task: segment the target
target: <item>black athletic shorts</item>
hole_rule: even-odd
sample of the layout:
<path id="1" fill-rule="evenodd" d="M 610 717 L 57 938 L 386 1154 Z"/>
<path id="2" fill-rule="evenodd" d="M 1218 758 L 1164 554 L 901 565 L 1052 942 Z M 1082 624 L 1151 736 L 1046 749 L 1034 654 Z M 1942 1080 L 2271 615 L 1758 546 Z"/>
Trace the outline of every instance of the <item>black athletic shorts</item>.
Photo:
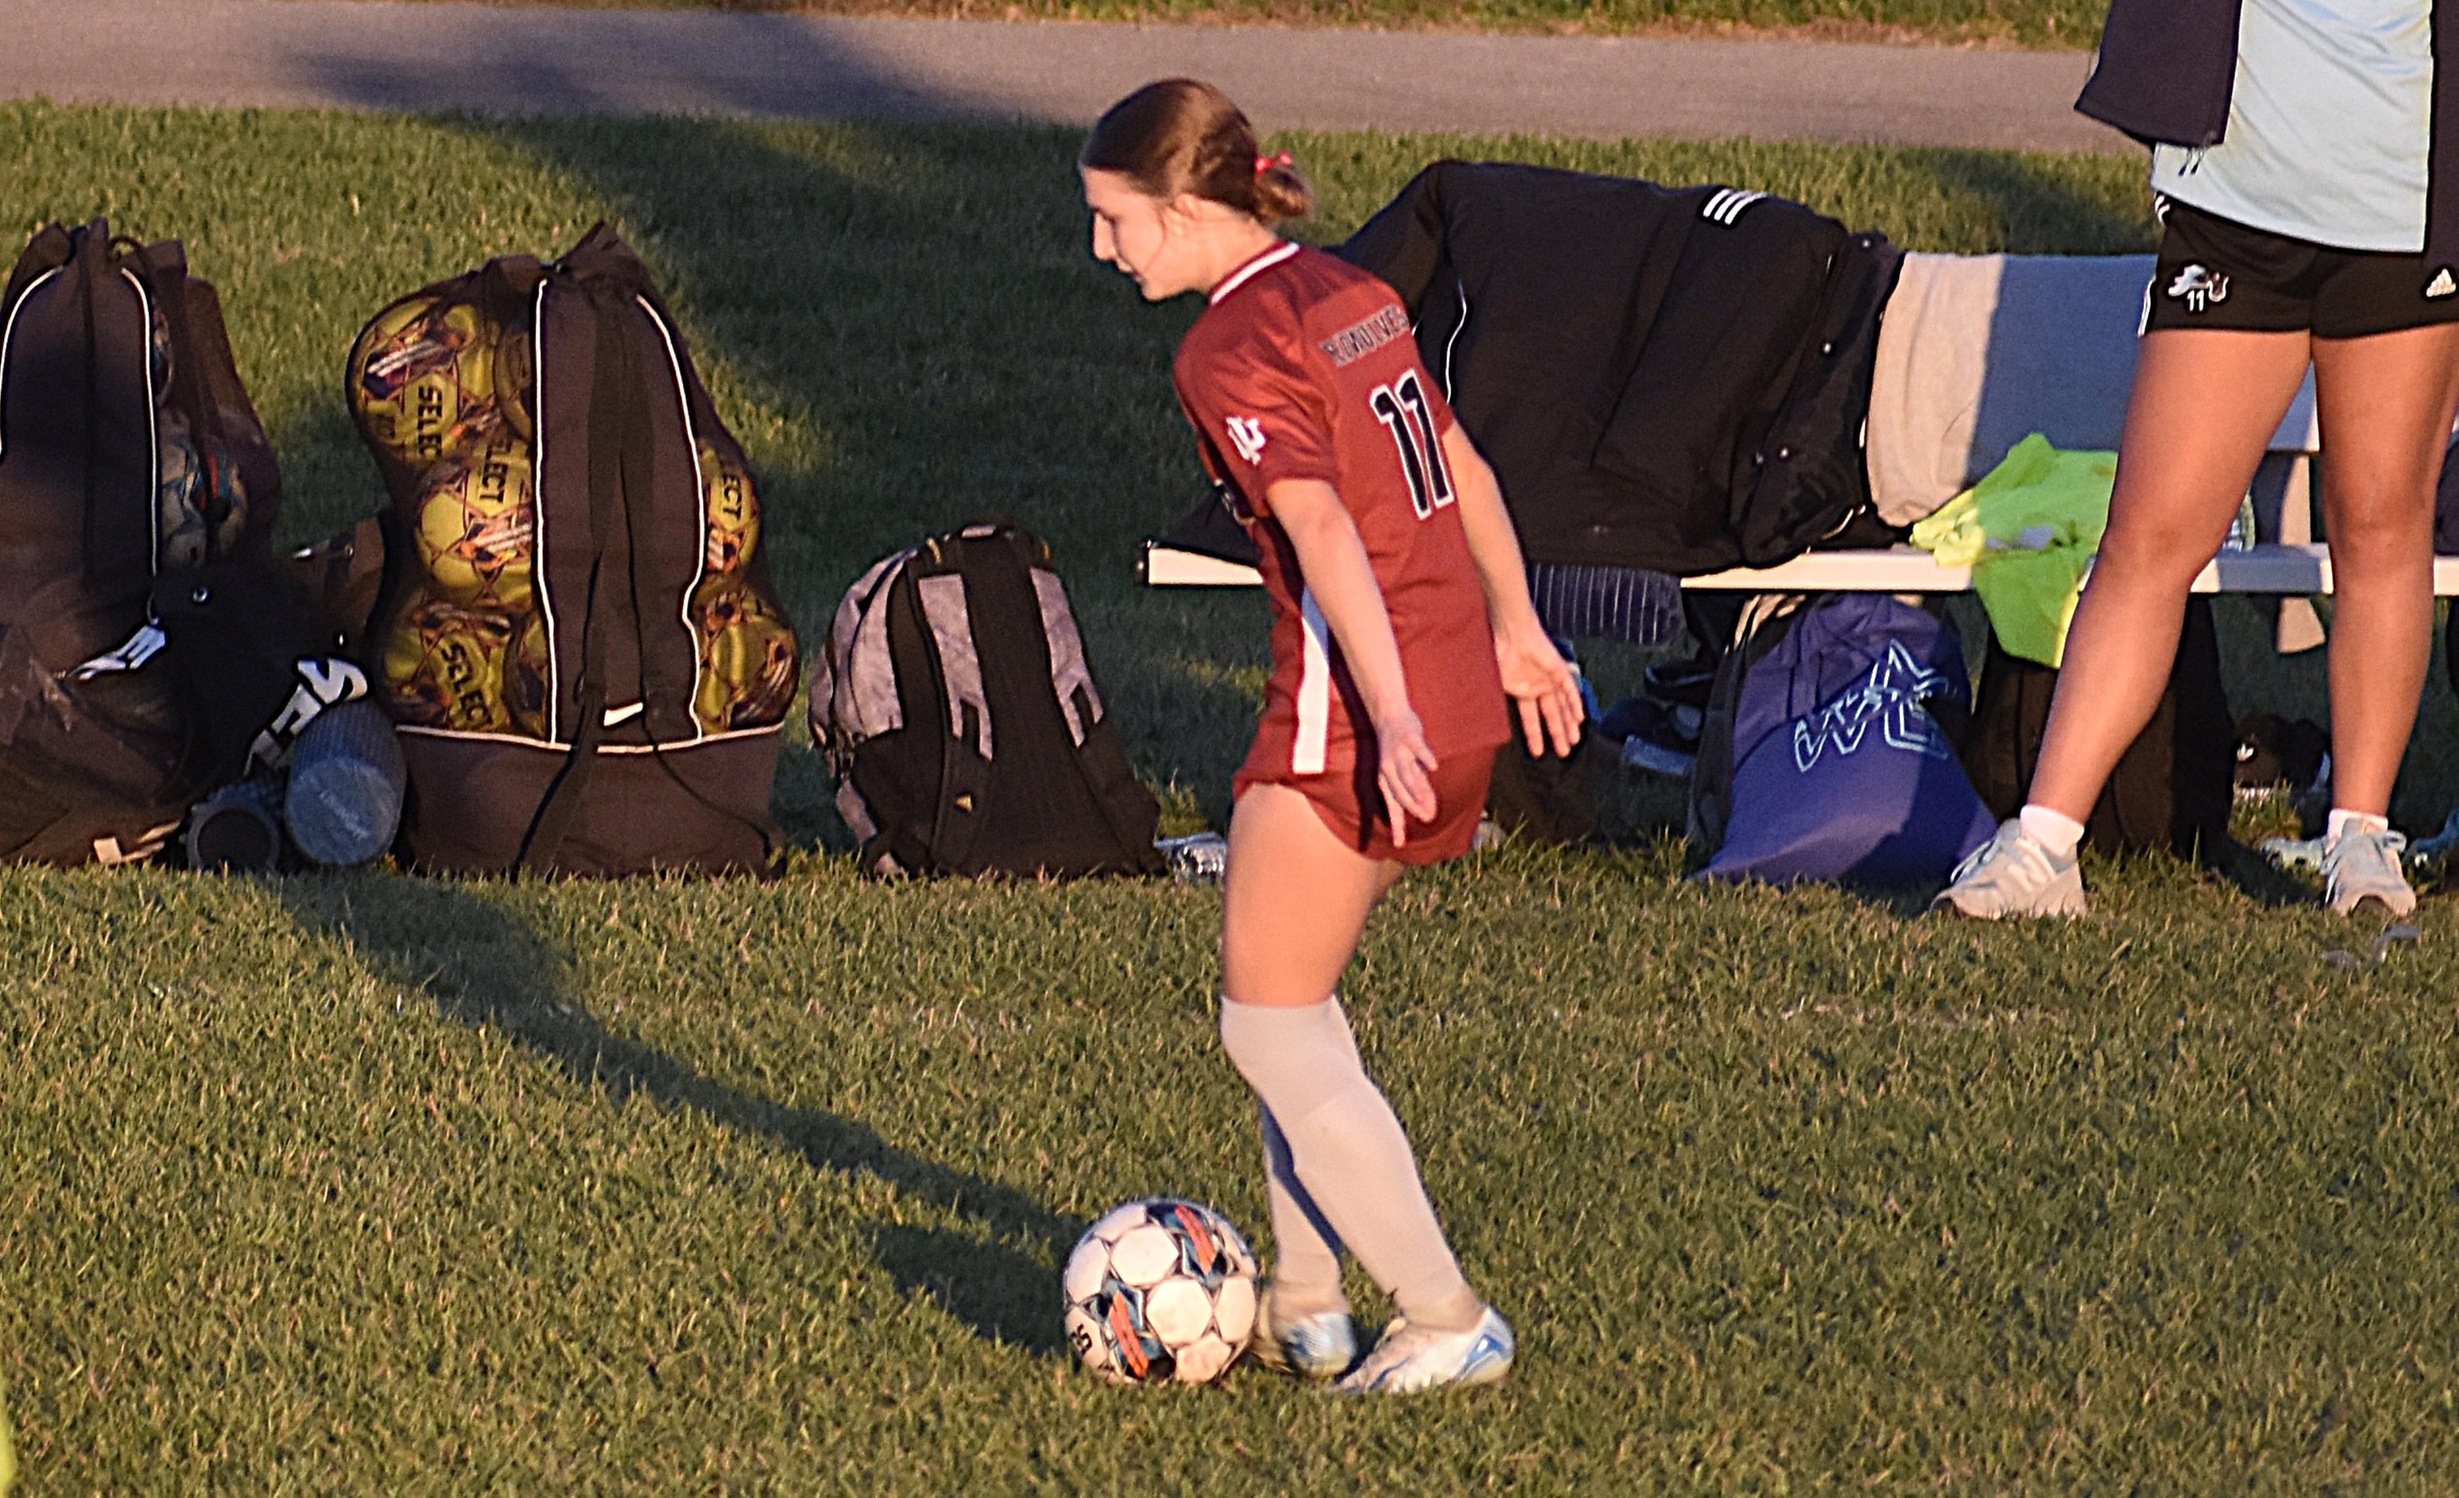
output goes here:
<path id="1" fill-rule="evenodd" d="M 2244 331 L 2308 331 L 2321 338 L 2345 339 L 2459 321 L 2459 283 L 2449 272 L 2429 274 L 2422 255 L 2335 249 L 2244 225 L 2163 197 L 2156 204 L 2164 229 L 2153 280 L 2147 289 L 2143 331 L 2202 328 Z"/>

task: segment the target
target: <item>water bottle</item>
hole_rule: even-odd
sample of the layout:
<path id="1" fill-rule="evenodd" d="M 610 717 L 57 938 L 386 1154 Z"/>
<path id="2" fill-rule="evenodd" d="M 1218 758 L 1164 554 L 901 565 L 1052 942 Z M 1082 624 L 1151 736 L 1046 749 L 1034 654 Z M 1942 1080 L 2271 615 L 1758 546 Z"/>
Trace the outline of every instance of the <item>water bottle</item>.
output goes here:
<path id="1" fill-rule="evenodd" d="M 324 866 L 345 867 L 369 863 L 389 851 L 399 825 L 407 781 L 406 766 L 389 720 L 375 702 L 363 699 L 325 709 L 301 734 L 293 750 L 288 790 L 283 812 L 291 841 L 310 859 Z"/>
<path id="2" fill-rule="evenodd" d="M 267 780 L 247 780 L 225 786 L 192 810 L 187 822 L 184 844 L 189 868 L 200 871 L 249 873 L 272 872 L 277 868 L 283 848 L 279 789 Z"/>

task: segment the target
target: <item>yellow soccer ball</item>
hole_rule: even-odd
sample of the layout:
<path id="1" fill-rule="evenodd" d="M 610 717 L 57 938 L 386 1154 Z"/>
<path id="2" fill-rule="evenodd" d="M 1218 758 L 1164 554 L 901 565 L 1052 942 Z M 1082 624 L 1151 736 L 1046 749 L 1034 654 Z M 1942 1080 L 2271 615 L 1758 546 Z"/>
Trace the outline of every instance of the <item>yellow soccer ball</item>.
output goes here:
<path id="1" fill-rule="evenodd" d="M 433 595 L 464 606 L 490 604 L 510 610 L 525 607 L 530 597 L 535 529 L 535 508 L 530 459 L 525 447 L 507 431 L 501 430 L 462 460 L 438 467 L 427 476 L 418 499 L 415 530 L 418 562 L 430 580 Z"/>
<path id="2" fill-rule="evenodd" d="M 699 633 L 703 670 L 694 710 L 709 733 L 768 726 L 783 719 L 794 697 L 799 653 L 791 627 L 765 598 L 736 579 L 719 577 L 704 583 L 695 593 L 692 612 Z"/>
<path id="3" fill-rule="evenodd" d="M 502 419 L 524 443 L 534 436 L 535 362 L 534 333 L 517 329 L 503 329 L 496 340 L 494 360 L 494 397 Z"/>
<path id="4" fill-rule="evenodd" d="M 704 442 L 697 446 L 703 480 L 707 527 L 706 568 L 712 574 L 736 572 L 746 563 L 758 541 L 760 529 L 760 503 L 751 477 L 745 466 L 722 455 L 714 445 Z"/>
<path id="5" fill-rule="evenodd" d="M 350 394 L 356 416 L 369 440 L 403 463 L 422 468 L 453 457 L 463 445 L 499 424 L 493 377 L 494 353 L 503 330 L 470 304 L 415 297 L 388 310 L 363 333 L 350 362 Z"/>
<path id="6" fill-rule="evenodd" d="M 503 732 L 515 726 L 505 688 L 506 664 L 520 621 L 499 609 L 468 609 L 434 598 L 413 599 L 398 618 L 388 641 L 384 663 L 385 682 L 394 719 L 401 724 L 475 733 Z"/>

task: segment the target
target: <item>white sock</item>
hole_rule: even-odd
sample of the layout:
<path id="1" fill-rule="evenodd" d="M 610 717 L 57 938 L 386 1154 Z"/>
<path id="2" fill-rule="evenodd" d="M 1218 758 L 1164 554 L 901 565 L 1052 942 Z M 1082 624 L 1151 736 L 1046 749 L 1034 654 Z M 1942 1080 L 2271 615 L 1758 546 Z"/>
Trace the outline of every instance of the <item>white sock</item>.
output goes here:
<path id="1" fill-rule="evenodd" d="M 2344 833 L 2350 831 L 2377 834 L 2389 831 L 2388 817 L 2339 808 L 2335 808 L 2329 813 L 2326 831 L 2326 845 L 2336 844 Z"/>
<path id="2" fill-rule="evenodd" d="M 2062 862 L 2073 859 L 2086 829 L 2084 825 L 2063 813 L 2042 805 L 2028 803 L 2021 808 L 2018 819 L 2022 830 L 2056 859 Z"/>
<path id="3" fill-rule="evenodd" d="M 1408 1141 L 1388 1102 L 1363 1071 L 1337 998 L 1312 1005 L 1285 1008 L 1224 1001 L 1220 1026 L 1226 1052 L 1270 1111 L 1305 1195 L 1410 1322 L 1443 1330 L 1468 1330 L 1483 1312 L 1483 1304 L 1465 1282 L 1427 1198 Z"/>
<path id="4" fill-rule="evenodd" d="M 1271 1278 L 1274 1309 L 1285 1320 L 1348 1309 L 1341 1282 L 1340 1243 L 1337 1235 L 1298 1179 L 1289 1147 L 1268 1106 L 1260 1110 L 1267 1169 L 1267 1187 L 1275 1253 Z"/>

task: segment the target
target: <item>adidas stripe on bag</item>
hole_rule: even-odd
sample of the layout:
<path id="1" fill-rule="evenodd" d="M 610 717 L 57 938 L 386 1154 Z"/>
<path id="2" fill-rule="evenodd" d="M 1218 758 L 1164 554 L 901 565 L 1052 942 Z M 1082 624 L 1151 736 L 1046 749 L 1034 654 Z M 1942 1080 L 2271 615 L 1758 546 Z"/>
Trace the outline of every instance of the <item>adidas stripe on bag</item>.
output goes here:
<path id="1" fill-rule="evenodd" d="M 931 539 L 876 563 L 844 596 L 812 678 L 810 725 L 839 779 L 837 809 L 861 843 L 860 863 L 873 874 L 1009 874 L 1028 877 L 1160 873 L 1164 864 L 1153 844 L 1159 805 L 1136 779 L 1092 677 L 1075 619 L 1045 544 L 1020 529 L 986 522 Z"/>

